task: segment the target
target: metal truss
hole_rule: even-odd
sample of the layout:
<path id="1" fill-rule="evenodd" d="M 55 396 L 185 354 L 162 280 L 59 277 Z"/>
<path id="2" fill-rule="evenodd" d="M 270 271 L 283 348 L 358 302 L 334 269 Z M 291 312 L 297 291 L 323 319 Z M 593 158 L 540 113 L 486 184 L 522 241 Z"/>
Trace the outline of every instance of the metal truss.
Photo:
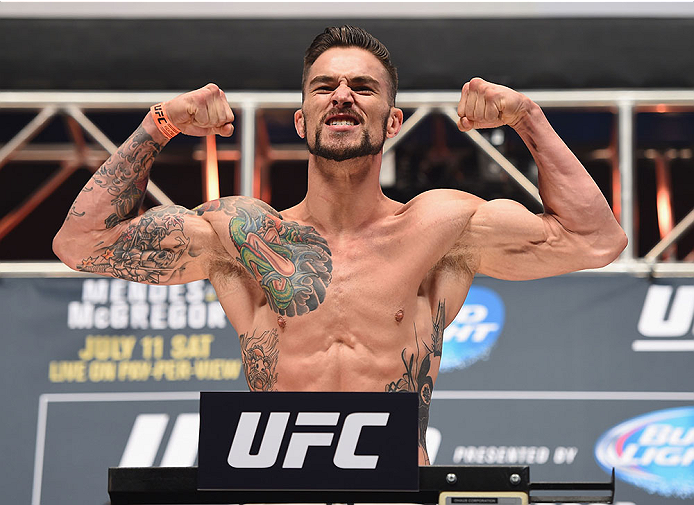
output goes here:
<path id="1" fill-rule="evenodd" d="M 694 263 L 660 261 L 672 245 L 694 226 L 694 209 L 671 229 L 661 232 L 662 240 L 642 258 L 636 258 L 634 250 L 635 232 L 634 216 L 635 114 L 642 111 L 694 110 L 694 90 L 582 90 L 523 91 L 544 109 L 551 108 L 612 111 L 617 117 L 618 130 L 612 146 L 604 154 L 613 163 L 613 174 L 618 179 L 613 196 L 613 209 L 629 239 L 629 244 L 619 259 L 608 267 L 590 272 L 694 276 Z M 91 111 L 144 111 L 153 103 L 173 98 L 179 92 L 56 92 L 50 91 L 24 92 L 0 91 L 0 111 L 32 111 L 37 115 L 0 149 L 0 170 L 10 160 L 21 157 L 29 142 L 57 115 L 66 117 L 73 145 L 72 149 L 41 154 L 43 160 L 61 162 L 61 168 L 16 209 L 0 219 L 0 240 L 70 176 L 80 165 L 96 170 L 108 155 L 116 151 L 117 147 L 84 113 Z M 225 94 L 233 109 L 241 114 L 240 140 L 238 149 L 218 151 L 214 137 L 204 138 L 200 156 L 203 166 L 205 199 L 216 198 L 215 183 L 218 179 L 217 160 L 231 160 L 240 162 L 240 194 L 262 198 L 269 196 L 267 183 L 263 184 L 267 163 L 279 159 L 308 159 L 305 150 L 271 145 L 266 133 L 259 125 L 259 111 L 292 110 L 300 108 L 301 94 L 292 92 L 232 92 Z M 427 115 L 438 113 L 457 123 L 456 107 L 460 96 L 459 92 L 434 91 L 416 92 L 401 91 L 398 95 L 398 107 L 412 111 L 398 137 L 387 140 L 383 154 L 389 154 Z M 493 145 L 480 133 L 474 130 L 466 133 L 471 142 L 504 170 L 514 182 L 533 199 L 540 202 L 538 189 Z M 0 263 L 0 274 L 41 275 L 64 274 L 69 270 L 46 264 Z M 150 179 L 148 194 L 159 204 L 175 203 Z M 86 132 L 104 151 L 98 152 L 88 147 L 83 136 Z"/>

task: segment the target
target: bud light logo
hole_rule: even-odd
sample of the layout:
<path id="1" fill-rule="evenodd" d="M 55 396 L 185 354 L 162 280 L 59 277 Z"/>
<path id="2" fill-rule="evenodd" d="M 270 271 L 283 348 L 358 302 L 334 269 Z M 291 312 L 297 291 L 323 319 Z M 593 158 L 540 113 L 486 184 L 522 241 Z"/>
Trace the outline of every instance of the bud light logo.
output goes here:
<path id="1" fill-rule="evenodd" d="M 454 320 L 444 331 L 444 343 L 440 370 L 444 372 L 464 368 L 479 360 L 487 357 L 503 328 L 505 313 L 504 305 L 499 295 L 489 288 L 477 286 L 471 286 L 465 302 Z"/>
<path id="2" fill-rule="evenodd" d="M 682 407 L 652 412 L 621 423 L 603 434 L 595 446 L 595 457 L 599 464 L 609 473 L 614 466 L 616 476 L 622 480 L 646 490 L 651 493 L 682 498 L 694 497 L 694 407 Z"/>

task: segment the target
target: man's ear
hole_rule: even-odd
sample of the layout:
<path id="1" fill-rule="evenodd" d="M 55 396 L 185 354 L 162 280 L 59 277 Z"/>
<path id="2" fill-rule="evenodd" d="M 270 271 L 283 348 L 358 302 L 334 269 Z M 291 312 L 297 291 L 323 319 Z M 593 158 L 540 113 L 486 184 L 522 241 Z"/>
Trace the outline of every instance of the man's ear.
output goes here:
<path id="1" fill-rule="evenodd" d="M 396 136 L 399 132 L 402 126 L 403 122 L 403 113 L 401 109 L 395 107 L 391 107 L 390 115 L 388 121 L 386 134 L 387 138 L 391 138 Z"/>
<path id="2" fill-rule="evenodd" d="M 305 138 L 305 123 L 302 110 L 300 109 L 294 112 L 294 121 L 295 129 L 300 138 Z"/>

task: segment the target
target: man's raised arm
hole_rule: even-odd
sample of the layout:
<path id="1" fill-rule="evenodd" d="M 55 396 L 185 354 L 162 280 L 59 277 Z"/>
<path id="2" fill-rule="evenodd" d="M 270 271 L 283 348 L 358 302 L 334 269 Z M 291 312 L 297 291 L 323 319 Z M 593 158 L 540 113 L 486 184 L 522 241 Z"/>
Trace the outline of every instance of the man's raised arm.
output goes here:
<path id="1" fill-rule="evenodd" d="M 158 117 L 150 111 L 137 129 L 95 173 L 77 197 L 63 225 L 53 240 L 54 253 L 72 269 L 154 284 L 187 282 L 205 277 L 207 257 L 219 249 L 216 236 L 209 223 L 193 212 L 179 206 L 160 206 L 139 215 L 153 161 L 173 134 L 165 135 L 155 122 Z M 233 114 L 222 91 L 215 84 L 209 84 L 203 88 L 179 96 L 162 105 L 168 116 L 167 121 L 185 134 L 197 136 L 212 134 L 230 136 L 233 131 Z"/>
<path id="2" fill-rule="evenodd" d="M 508 88 L 475 78 L 463 87 L 458 112 L 460 119 L 458 124 L 460 131 L 509 125 L 519 134 L 530 151 L 538 167 L 539 191 L 545 210 L 543 214 L 534 215 L 518 203 L 507 200 L 496 200 L 480 203 L 473 215 L 464 233 L 477 259 L 479 272 L 496 277 L 519 280 L 550 276 L 587 268 L 601 267 L 616 259 L 626 245 L 626 237 L 600 190 L 580 162 L 554 131 L 539 106 L 524 95 Z"/>

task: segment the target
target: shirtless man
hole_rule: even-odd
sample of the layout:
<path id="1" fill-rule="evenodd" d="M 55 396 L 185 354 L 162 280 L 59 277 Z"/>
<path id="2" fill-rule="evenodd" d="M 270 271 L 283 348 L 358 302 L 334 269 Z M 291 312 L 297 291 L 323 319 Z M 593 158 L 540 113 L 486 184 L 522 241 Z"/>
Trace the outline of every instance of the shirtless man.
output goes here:
<path id="1" fill-rule="evenodd" d="M 139 215 L 151 165 L 168 140 L 156 126 L 150 111 L 134 134 L 99 169 L 78 196 L 54 242 L 54 253 L 71 268 L 145 283 L 174 284 L 209 278 L 233 327 L 238 331 L 247 381 L 252 391 L 416 391 L 420 400 L 419 463 L 428 464 L 425 437 L 430 400 L 441 357 L 443 331 L 460 309 L 476 273 L 512 280 L 532 279 L 603 266 L 614 260 L 626 245 L 626 238 L 599 189 L 577 159 L 552 129 L 538 106 L 521 93 L 476 78 L 464 85 L 458 109 L 460 131 L 509 125 L 522 137 L 539 167 L 539 187 L 546 212 L 537 216 L 511 200 L 486 201 L 458 190 L 431 190 L 404 204 L 386 198 L 378 181 L 383 143 L 400 132 L 403 112 L 394 106 L 398 78 L 384 45 L 359 28 L 329 28 L 309 46 L 304 65 L 302 108 L 294 114 L 295 128 L 309 148 L 307 195 L 301 203 L 280 213 L 261 201 L 239 196 L 224 197 L 189 210 L 179 206 L 159 206 Z M 186 135 L 233 134 L 233 115 L 223 92 L 213 83 L 177 97 L 163 104 L 171 122 Z"/>

